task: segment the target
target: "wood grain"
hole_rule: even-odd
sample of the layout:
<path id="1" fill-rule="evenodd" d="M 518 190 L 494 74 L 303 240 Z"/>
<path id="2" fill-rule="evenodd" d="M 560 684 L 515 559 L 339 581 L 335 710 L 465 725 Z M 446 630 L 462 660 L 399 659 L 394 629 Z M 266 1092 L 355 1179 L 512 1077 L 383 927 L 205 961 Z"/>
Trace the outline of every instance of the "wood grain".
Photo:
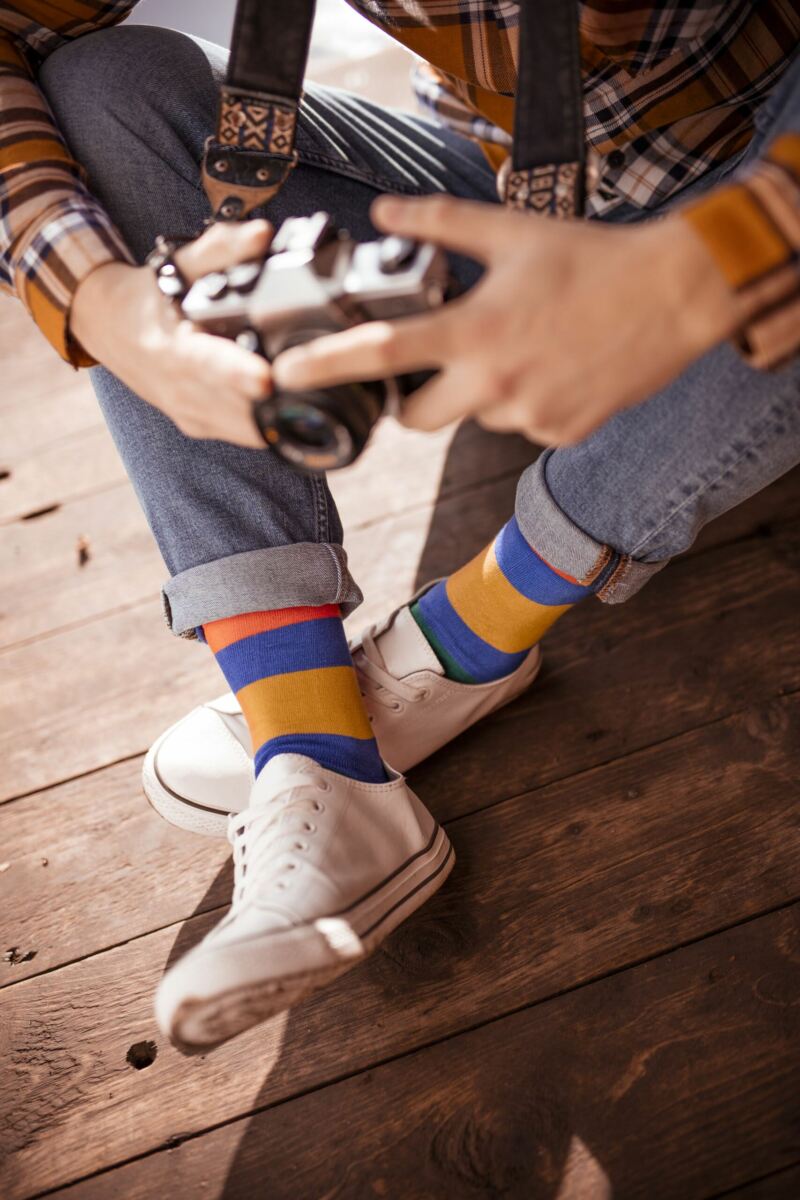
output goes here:
<path id="1" fill-rule="evenodd" d="M 611 629 L 616 613 L 598 604 L 585 613 L 594 634 L 569 633 L 553 642 L 542 676 L 526 695 L 412 772 L 411 782 L 441 820 L 450 820 L 714 721 L 800 685 L 800 630 L 796 619 L 797 591 L 792 581 L 769 590 L 774 541 L 724 549 L 706 556 L 686 587 L 684 563 L 658 581 L 663 597 L 647 590 L 632 604 L 628 630 Z M 202 896 L 203 880 L 220 866 L 223 858 L 206 841 L 181 838 L 146 807 L 140 789 L 140 759 L 135 759 L 0 807 L 0 858 L 12 865 L 0 877 L 0 907 L 7 944 L 37 949 L 36 959 L 15 966 L 10 979 L 34 974 L 190 914 Z M 104 687 L 114 681 L 107 664 L 113 652 L 127 692 L 100 706 L 96 729 L 81 745 L 90 763 L 107 736 L 111 759 L 132 745 L 141 751 L 147 740 L 186 706 L 216 689 L 216 671 L 199 647 L 185 647 L 153 630 L 133 636 L 129 614 L 122 614 L 118 642 L 99 657 L 100 669 L 86 681 L 93 656 L 70 685 L 76 702 L 72 725 L 42 729 L 42 752 L 50 755 L 55 735 L 68 748 L 70 729 L 80 731 Z M 130 905 L 131 846 L 151 878 L 140 904 Z M 152 645 L 174 652 L 170 690 L 158 689 Z M 92 903 L 98 872 L 104 880 L 105 902 L 88 936 L 80 917 Z M 31 715 L 18 703 L 5 708 L 9 756 L 14 753 L 12 731 Z M 175 887 L 175 864 L 182 862 L 181 846 L 191 853 L 187 891 Z M 208 674 L 205 681 L 175 673 L 185 664 Z M 86 839 L 92 844 L 96 872 L 85 874 Z M 757 579 L 763 591 L 758 603 L 751 602 L 750 590 Z M 674 625 L 665 627 L 659 612 L 668 610 Z M 97 641 L 83 632 L 88 656 Z M 224 903 L 224 887 L 216 892 L 212 903 Z M 763 639 L 764 622 L 768 622 L 773 636 Z M 46 872 L 39 867 L 42 854 L 50 861 Z"/>
<path id="2" fill-rule="evenodd" d="M 6 987 L 0 994 L 1 1055 L 8 1068 L 0 1084 L 7 1142 L 9 1199 L 56 1185 L 289 1096 L 487 1021 L 795 899 L 800 832 L 796 749 L 800 727 L 800 698 L 787 698 L 449 824 L 459 863 L 450 884 L 370 961 L 269 1028 L 255 1030 L 204 1059 L 183 1059 L 156 1035 L 151 1010 L 151 995 L 167 961 L 186 950 L 215 920 L 210 913 L 55 971 Z M 146 862 L 130 845 L 137 871 L 126 876 L 130 903 L 168 920 L 176 908 L 161 901 Z M 124 1062 L 130 1044 L 155 1039 L 159 1055 L 151 1068 L 136 1072 Z M 105 902 L 98 890 L 81 921 L 87 935 Z M 220 897 L 216 880 L 199 907 Z M 654 1016 L 646 1005 L 638 1014 L 645 1027 Z M 87 871 L 92 871 L 91 838 L 87 838 Z M 186 888 L 198 895 L 189 870 Z M 120 886 L 104 878 L 104 890 Z M 198 862 L 193 843 L 189 865 Z"/>
<path id="3" fill-rule="evenodd" d="M 59 480 L 54 477 L 55 492 L 36 494 L 45 511 L 34 519 L 9 521 L 0 531 L 0 574 L 8 588 L 0 619 L 0 648 L 26 642 L 148 598 L 155 598 L 167 573 L 135 497 L 127 483 L 102 488 L 99 496 L 84 479 L 88 494 L 65 501 Z M 487 438 L 476 426 L 466 426 L 456 434 L 458 463 L 443 473 L 455 431 L 428 439 L 386 423 L 376 439 L 375 450 L 334 481 L 340 510 L 348 532 L 348 544 L 355 538 L 356 556 L 362 547 L 367 576 L 374 561 L 374 538 L 357 537 L 358 533 L 407 513 L 408 520 L 388 531 L 393 540 L 392 562 L 397 565 L 404 553 L 403 567 L 410 589 L 438 495 L 452 498 L 446 512 L 455 513 L 458 496 L 478 483 L 488 488 L 490 506 L 502 494 L 504 511 L 513 501 L 514 478 L 533 450 L 516 439 Z M 6 489 L 8 511 L 31 513 L 32 500 L 24 477 L 0 483 L 0 498 Z M 93 441 L 108 437 L 102 429 L 76 434 L 77 443 L 92 453 Z M 76 548 L 80 537 L 87 539 L 90 555 L 88 562 L 79 560 Z M 410 464 L 402 473 L 388 469 L 400 456 Z M 62 452 L 62 444 L 46 445 L 46 460 Z M 44 470 L 44 479 L 50 481 L 50 470 Z M 45 501 L 57 504 L 50 512 Z"/>
<path id="4" fill-rule="evenodd" d="M 478 753 L 492 763 L 504 736 L 504 776 L 467 780 L 472 791 L 520 790 L 564 772 L 560 760 L 577 769 L 732 710 L 744 701 L 800 686 L 800 652 L 796 605 L 799 557 L 797 536 L 790 527 L 770 538 L 754 539 L 677 563 L 622 609 L 589 602 L 558 625 L 547 642 L 548 674 L 526 699 L 470 735 Z M 187 644 L 164 633 L 160 607 L 155 600 L 0 654 L 0 749 L 6 769 L 0 779 L 0 800 L 39 789 L 144 751 L 158 733 L 192 706 L 222 691 L 217 669 L 203 647 Z M 367 604 L 349 622 L 353 632 L 403 600 L 412 589 L 415 558 L 409 544 L 426 536 L 413 513 L 383 525 L 399 558 L 396 571 L 375 560 L 373 534 L 368 530 L 350 540 L 353 560 L 372 583 Z M 460 745 L 426 766 L 438 794 L 464 790 L 458 779 Z M 487 521 L 483 492 L 445 502 L 473 517 L 477 531 Z M 550 730 L 563 729 L 546 744 L 536 733 L 542 705 L 554 706 Z M 573 687 L 564 673 L 578 659 L 593 660 L 579 687 Z M 662 705 L 677 716 L 677 725 L 661 719 Z M 20 705 L 25 706 L 25 737 L 19 737 Z M 681 629 L 679 654 L 667 635 Z M 584 752 L 572 758 L 576 735 Z M 540 752 L 530 754 L 531 737 Z M 772 631 L 765 645 L 763 630 Z"/>
<path id="5" fill-rule="evenodd" d="M 800 1064 L 800 913 L 796 908 L 767 917 L 437 1045 L 179 1145 L 60 1194 L 78 1200 L 104 1200 L 113 1194 L 139 1200 L 169 1193 L 218 1200 L 243 1200 L 262 1195 L 278 1200 L 307 1196 L 355 1200 L 380 1197 L 426 1200 L 443 1197 L 507 1197 L 514 1200 L 700 1200 L 748 1176 L 783 1166 L 797 1153 L 797 1083 Z M 742 1200 L 788 1200 L 797 1171 L 734 1194 Z"/>
<path id="6" fill-rule="evenodd" d="M 722 1193 L 716 1192 L 711 1200 L 722 1200 L 723 1194 L 726 1200 L 796 1200 L 800 1193 L 800 1163 L 784 1170 L 773 1173 L 766 1177 Z"/>

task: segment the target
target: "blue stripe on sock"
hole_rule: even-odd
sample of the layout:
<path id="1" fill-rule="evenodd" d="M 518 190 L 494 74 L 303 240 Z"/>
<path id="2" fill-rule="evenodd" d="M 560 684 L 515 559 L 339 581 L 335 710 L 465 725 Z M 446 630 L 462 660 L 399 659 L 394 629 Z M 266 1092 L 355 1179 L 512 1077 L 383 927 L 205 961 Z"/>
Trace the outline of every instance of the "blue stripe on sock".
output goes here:
<path id="1" fill-rule="evenodd" d="M 224 648 L 215 656 L 232 691 L 237 692 L 249 684 L 264 678 L 296 671 L 352 665 L 352 659 L 340 617 L 324 617 L 285 626 L 249 636 Z"/>
<path id="2" fill-rule="evenodd" d="M 424 594 L 417 603 L 423 619 L 431 625 L 436 638 L 444 648 L 469 675 L 479 681 L 497 678 L 509 673 L 521 664 L 528 652 L 506 653 L 496 649 L 482 639 L 466 624 L 453 607 L 447 595 L 445 582 L 440 582 Z"/>
<path id="3" fill-rule="evenodd" d="M 342 735 L 322 734 L 293 734 L 271 739 L 257 749 L 254 760 L 256 777 L 271 758 L 284 753 L 294 753 L 308 756 L 321 766 L 339 774 L 368 783 L 385 783 L 387 778 L 376 743 L 374 739 L 363 740 Z"/>
<path id="4" fill-rule="evenodd" d="M 592 593 L 592 587 L 570 582 L 559 575 L 533 550 L 522 533 L 515 516 L 503 528 L 498 535 L 495 544 L 495 553 L 498 564 L 503 574 L 513 587 L 528 599 L 543 605 L 554 606 L 576 603 Z"/>

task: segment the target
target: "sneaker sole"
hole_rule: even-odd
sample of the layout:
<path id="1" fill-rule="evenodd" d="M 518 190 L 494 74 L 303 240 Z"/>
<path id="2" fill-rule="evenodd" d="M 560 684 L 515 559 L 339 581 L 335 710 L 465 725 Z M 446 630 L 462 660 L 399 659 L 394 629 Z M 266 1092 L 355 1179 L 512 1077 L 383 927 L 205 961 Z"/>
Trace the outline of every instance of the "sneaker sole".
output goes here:
<path id="1" fill-rule="evenodd" d="M 202 998 L 186 998 L 177 1005 L 164 1031 L 178 1050 L 187 1056 L 206 1053 L 248 1029 L 290 1008 L 368 957 L 388 935 L 439 890 L 452 870 L 455 858 L 451 843 L 443 829 L 437 826 L 430 845 L 353 906 L 336 916 L 349 918 L 348 923 L 360 940 L 360 952 L 353 957 L 298 974 L 272 977 Z M 259 952 L 258 939 L 249 943 L 253 955 Z M 262 951 L 268 954 L 270 938 L 264 938 Z M 297 932 L 300 937 L 309 927 L 300 927 Z"/>
<path id="2" fill-rule="evenodd" d="M 149 803 L 162 818 L 181 829 L 209 837 L 226 837 L 229 812 L 203 805 L 172 790 L 158 772 L 157 757 L 161 745 L 172 732 L 171 727 L 160 736 L 147 753 L 142 770 L 142 782 L 145 795 Z M 484 714 L 453 734 L 453 738 L 514 700 L 532 685 L 539 673 L 542 660 L 540 655 L 530 676 L 514 694 L 504 698 Z"/>

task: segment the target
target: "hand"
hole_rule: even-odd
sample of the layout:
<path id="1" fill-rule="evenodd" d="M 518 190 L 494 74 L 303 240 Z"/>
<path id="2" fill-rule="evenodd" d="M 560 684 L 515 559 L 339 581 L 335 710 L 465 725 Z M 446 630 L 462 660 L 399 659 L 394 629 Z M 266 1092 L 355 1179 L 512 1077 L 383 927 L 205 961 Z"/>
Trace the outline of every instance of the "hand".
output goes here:
<path id="1" fill-rule="evenodd" d="M 252 402 L 266 395 L 272 385 L 268 362 L 230 340 L 205 333 L 184 318 L 158 289 L 152 270 L 112 262 L 96 269 L 80 284 L 73 301 L 70 318 L 70 331 L 87 352 L 143 398 L 166 413 L 186 435 L 197 438 L 213 438 L 263 450 L 265 444 L 252 419 Z M 253 220 L 242 224 L 214 224 L 201 237 L 181 248 L 174 257 L 190 283 L 207 273 L 264 255 L 272 235 L 268 222 Z"/>
<path id="2" fill-rule="evenodd" d="M 473 290 L 431 314 L 389 322 L 373 322 L 289 351 L 275 359 L 273 374 L 279 386 L 297 389 L 359 379 L 373 379 L 425 368 L 440 368 L 440 374 L 408 399 L 401 418 L 406 425 L 430 431 L 469 415 L 490 429 L 519 431 L 541 444 L 568 444 L 581 440 L 618 410 L 642 401 L 676 377 L 690 362 L 733 332 L 739 322 L 736 300 L 706 248 L 687 222 L 675 215 L 637 227 L 554 220 L 483 204 L 442 197 L 407 200 L 385 197 L 373 206 L 373 220 L 384 231 L 432 241 L 485 263 L 487 270 Z"/>

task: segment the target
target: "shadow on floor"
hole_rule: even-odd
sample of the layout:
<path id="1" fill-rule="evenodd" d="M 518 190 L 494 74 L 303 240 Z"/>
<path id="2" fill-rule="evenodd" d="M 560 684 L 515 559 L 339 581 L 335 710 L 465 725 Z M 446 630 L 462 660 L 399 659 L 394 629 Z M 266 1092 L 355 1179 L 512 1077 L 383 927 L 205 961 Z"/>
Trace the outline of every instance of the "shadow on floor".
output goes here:
<path id="1" fill-rule="evenodd" d="M 415 589 L 428 580 L 448 574 L 477 553 L 512 514 L 518 476 L 525 464 L 536 459 L 537 450 L 521 437 L 501 437 L 468 424 L 456 430 L 443 470 L 439 495 L 417 570 Z M 246 1129 L 234 1158 L 219 1200 L 242 1200 L 252 1194 L 245 1179 L 252 1180 L 254 1163 L 267 1162 L 268 1150 L 257 1132 Z M 186 951 L 196 936 L 188 921 L 178 936 L 169 959 L 170 963 Z M 252 1106 L 257 1109 L 269 1102 L 269 1086 L 265 1079 L 265 1087 Z M 565 1132 L 562 1161 L 568 1161 L 569 1139 Z M 208 890 L 217 892 L 227 866 Z M 285 1039 L 293 1036 L 291 1015 L 284 1032 Z M 416 914 L 409 924 L 424 922 L 424 916 Z M 207 903 L 205 896 L 196 911 L 203 911 Z M 288 1180 L 285 1195 L 291 1194 L 291 1184 Z M 398 938 L 396 933 L 386 945 L 390 945 Z M 461 928 L 464 922 L 459 918 L 456 924 Z M 555 1178 L 562 1177 L 560 1168 Z"/>

